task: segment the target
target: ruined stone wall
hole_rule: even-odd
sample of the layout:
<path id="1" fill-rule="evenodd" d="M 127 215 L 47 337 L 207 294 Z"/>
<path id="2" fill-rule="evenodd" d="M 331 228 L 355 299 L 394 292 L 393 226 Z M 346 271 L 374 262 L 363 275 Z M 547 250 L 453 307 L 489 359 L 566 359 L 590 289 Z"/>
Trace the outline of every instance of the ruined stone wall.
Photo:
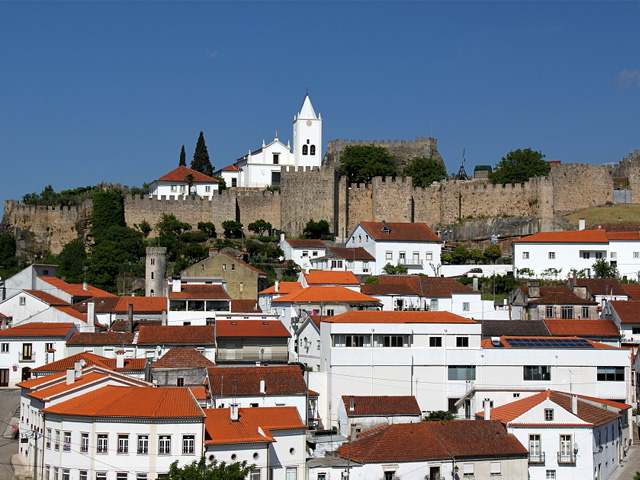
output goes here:
<path id="1" fill-rule="evenodd" d="M 580 209 L 613 203 L 613 180 L 607 167 L 603 165 L 575 164 L 552 165 L 549 177 L 552 181 L 554 198 L 553 203 L 555 215 L 564 215 Z"/>

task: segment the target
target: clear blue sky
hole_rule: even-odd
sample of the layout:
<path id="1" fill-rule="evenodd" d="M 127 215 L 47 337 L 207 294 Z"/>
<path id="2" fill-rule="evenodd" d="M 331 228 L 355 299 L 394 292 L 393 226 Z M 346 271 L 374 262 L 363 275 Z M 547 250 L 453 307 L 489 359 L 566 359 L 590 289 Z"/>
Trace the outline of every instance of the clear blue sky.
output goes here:
<path id="1" fill-rule="evenodd" d="M 56 191 L 108 181 L 140 186 L 176 168 L 183 143 L 190 163 L 199 131 L 203 130 L 214 168 L 221 167 L 273 138 L 276 129 L 284 142 L 292 138 L 292 120 L 308 88 L 314 107 L 324 118 L 324 139 L 403 139 L 433 135 L 450 173 L 457 171 L 465 148 L 468 173 L 477 164 L 496 164 L 509 150 L 529 147 L 543 152 L 550 161 L 596 163 L 617 162 L 640 145 L 640 3 L 631 2 L 146 2 L 0 2 L 0 199 L 18 199 L 51 183 Z"/>

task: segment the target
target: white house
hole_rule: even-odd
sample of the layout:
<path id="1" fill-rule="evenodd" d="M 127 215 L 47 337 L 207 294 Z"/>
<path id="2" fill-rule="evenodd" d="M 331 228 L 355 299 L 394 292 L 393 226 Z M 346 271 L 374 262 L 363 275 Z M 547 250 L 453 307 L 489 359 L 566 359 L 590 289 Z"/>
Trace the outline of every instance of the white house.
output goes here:
<path id="1" fill-rule="evenodd" d="M 548 390 L 539 393 L 478 414 L 479 418 L 489 418 L 501 421 L 506 427 L 508 432 L 514 435 L 529 451 L 529 476 L 531 480 L 590 478 L 605 480 L 611 476 L 622 460 L 631 440 L 624 435 L 627 419 L 618 412 L 628 410 L 631 406 L 588 397 Z"/>
<path id="2" fill-rule="evenodd" d="M 350 271 L 357 275 L 370 275 L 372 270 L 375 270 L 375 258 L 362 247 L 354 248 L 328 247 L 324 256 L 310 259 L 311 268 L 320 270 L 331 271 Z"/>
<path id="3" fill-rule="evenodd" d="M 437 266 L 440 262 L 441 246 L 443 242 L 425 223 L 390 223 L 384 222 L 360 222 L 348 238 L 346 244 L 347 248 L 355 248 L 362 247 L 375 258 L 375 265 L 372 269 L 371 275 L 379 275 L 387 264 L 405 266 L 410 273 L 422 273 L 428 275 L 435 275 L 437 271 Z"/>
<path id="4" fill-rule="evenodd" d="M 230 297 L 226 290 L 226 286 L 221 277 L 175 277 L 170 281 L 169 290 L 169 306 L 167 320 L 167 325 L 206 325 L 213 322 L 214 312 L 219 311 L 228 311 L 230 307 Z"/>
<path id="5" fill-rule="evenodd" d="M 323 257 L 326 252 L 328 247 L 322 240 L 316 239 L 285 239 L 282 233 L 278 246 L 283 250 L 285 259 L 294 261 L 301 269 L 305 270 L 312 267 L 311 261 Z"/>
<path id="6" fill-rule="evenodd" d="M 338 431 L 345 437 L 355 440 L 357 435 L 364 431 L 383 425 L 388 425 L 400 423 L 414 423 L 422 421 L 422 414 L 419 406 L 414 396 L 380 396 L 376 395 L 366 396 L 344 395 L 340 400 L 338 408 Z"/>
<path id="7" fill-rule="evenodd" d="M 640 300 L 630 300 L 626 301 L 614 301 L 606 302 L 602 310 L 602 318 L 613 320 L 618 328 L 622 343 L 633 346 L 637 349 L 640 344 Z"/>
<path id="8" fill-rule="evenodd" d="M 211 198 L 218 190 L 218 180 L 182 165 L 159 178 L 149 185 L 149 195 L 153 197 L 178 198 L 194 195 L 204 198 Z"/>

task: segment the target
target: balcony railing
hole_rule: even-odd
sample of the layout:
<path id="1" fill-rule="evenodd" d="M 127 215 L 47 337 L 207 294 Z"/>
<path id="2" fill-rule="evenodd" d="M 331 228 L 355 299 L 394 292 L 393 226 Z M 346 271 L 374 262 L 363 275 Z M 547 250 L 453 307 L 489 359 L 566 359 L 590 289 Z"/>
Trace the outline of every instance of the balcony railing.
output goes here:
<path id="1" fill-rule="evenodd" d="M 545 462 L 545 453 L 533 454 L 529 453 L 529 464 L 544 464 Z"/>
<path id="2" fill-rule="evenodd" d="M 36 360 L 36 356 L 33 352 L 29 354 L 19 353 L 19 361 L 22 362 L 35 362 Z"/>
<path id="3" fill-rule="evenodd" d="M 557 462 L 559 464 L 575 464 L 576 462 L 576 455 L 573 453 L 558 453 L 558 457 Z"/>

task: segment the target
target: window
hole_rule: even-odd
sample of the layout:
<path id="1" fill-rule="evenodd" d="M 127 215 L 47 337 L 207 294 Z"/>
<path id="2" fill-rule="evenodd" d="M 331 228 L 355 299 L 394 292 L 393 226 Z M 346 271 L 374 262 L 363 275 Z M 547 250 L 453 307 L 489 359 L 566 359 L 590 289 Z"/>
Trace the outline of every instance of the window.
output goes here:
<path id="1" fill-rule="evenodd" d="M 9 343 L 4 343 L 0 344 L 0 353 L 8 353 L 9 351 Z"/>
<path id="2" fill-rule="evenodd" d="M 107 472 L 96 472 L 96 480 L 106 480 L 107 478 Z"/>
<path id="3" fill-rule="evenodd" d="M 395 480 L 396 478 L 395 471 L 385 471 L 384 474 L 384 480 Z"/>
<path id="4" fill-rule="evenodd" d="M 183 446 L 182 453 L 185 454 L 194 454 L 195 452 L 195 436 L 193 435 L 184 435 L 183 438 Z"/>
<path id="5" fill-rule="evenodd" d="M 29 361 L 33 359 L 32 350 L 32 344 L 30 343 L 23 343 L 22 348 L 22 360 L 25 361 Z"/>
<path id="6" fill-rule="evenodd" d="M 433 259 L 433 252 L 429 251 L 425 253 L 425 260 L 428 261 L 432 261 Z"/>
<path id="7" fill-rule="evenodd" d="M 139 480 L 147 480 L 147 473 L 139 473 L 136 475 L 136 479 Z"/>
<path id="8" fill-rule="evenodd" d="M 529 254 L 530 256 L 529 252 L 522 252 L 522 259 L 528 259 L 530 258 Z"/>
<path id="9" fill-rule="evenodd" d="M 597 381 L 618 381 L 622 382 L 625 381 L 625 376 L 624 367 L 597 367 Z"/>
<path id="10" fill-rule="evenodd" d="M 333 344 L 334 347 L 371 347 L 371 335 L 351 335 L 337 334 L 332 336 Z"/>
<path id="11" fill-rule="evenodd" d="M 89 434 L 87 433 L 81 433 L 80 450 L 82 452 L 88 452 L 89 440 Z"/>
<path id="12" fill-rule="evenodd" d="M 470 311 L 470 303 L 468 302 L 463 302 L 462 306 L 462 310 L 467 312 Z"/>
<path id="13" fill-rule="evenodd" d="M 448 366 L 448 380 L 476 380 L 476 371 L 475 366 L 469 365 L 467 366 Z"/>
<path id="14" fill-rule="evenodd" d="M 546 470 L 545 480 L 555 480 L 556 478 L 556 471 L 554 470 Z"/>
<path id="15" fill-rule="evenodd" d="M 597 259 L 602 259 L 603 257 L 603 252 L 594 252 L 596 260 Z"/>
<path id="16" fill-rule="evenodd" d="M 47 435 L 46 440 L 47 438 L 46 444 L 46 448 L 51 448 L 52 436 L 52 430 L 51 428 L 47 428 Z"/>
<path id="17" fill-rule="evenodd" d="M 343 264 L 343 261 L 341 260 L 332 260 L 331 263 L 331 268 L 334 269 L 338 268 L 342 268 Z"/>
<path id="18" fill-rule="evenodd" d="M 79 473 L 79 480 L 88 480 L 88 472 L 86 471 L 81 470 Z"/>
<path id="19" fill-rule="evenodd" d="M 472 463 L 467 463 L 463 464 L 463 476 L 467 476 L 469 477 L 474 475 L 474 464 Z"/>
<path id="20" fill-rule="evenodd" d="M 50 480 L 50 466 L 48 465 L 46 465 L 45 470 L 45 474 L 44 479 L 46 480 Z"/>
<path id="21" fill-rule="evenodd" d="M 205 187 L 205 192 L 210 192 L 211 190 L 211 186 L 207 185 Z"/>
<path id="22" fill-rule="evenodd" d="M 287 467 L 286 470 L 286 480 L 297 480 L 297 468 L 295 467 Z"/>
<path id="23" fill-rule="evenodd" d="M 585 259 L 590 259 L 590 252 L 586 251 L 582 251 L 581 254 L 582 254 L 582 258 Z"/>
<path id="24" fill-rule="evenodd" d="M 128 478 L 128 473 L 126 472 L 117 472 L 116 476 L 116 480 L 127 480 Z"/>
<path id="25" fill-rule="evenodd" d="M 491 462 L 490 467 L 490 475 L 494 476 L 495 475 L 501 475 L 501 463 L 499 462 Z"/>
<path id="26" fill-rule="evenodd" d="M 406 252 L 399 252 L 399 263 L 402 264 L 406 264 Z"/>
<path id="27" fill-rule="evenodd" d="M 410 347 L 410 339 L 409 335 L 374 335 L 374 347 Z"/>
<path id="28" fill-rule="evenodd" d="M 307 252 L 306 250 L 302 252 L 302 257 L 308 257 L 308 250 Z"/>
<path id="29" fill-rule="evenodd" d="M 589 307 L 582 307 L 582 318 L 584 319 L 588 319 L 590 318 Z"/>
<path id="30" fill-rule="evenodd" d="M 185 192 L 186 188 L 186 186 L 184 185 L 180 185 L 180 190 L 181 192 Z"/>
<path id="31" fill-rule="evenodd" d="M 412 263 L 415 264 L 420 264 L 420 256 L 419 252 L 413 252 L 413 256 Z"/>
<path id="32" fill-rule="evenodd" d="M 429 338 L 429 346 L 432 347 L 442 347 L 442 337 L 436 336 L 434 336 Z"/>
<path id="33" fill-rule="evenodd" d="M 68 469 L 63 469 L 62 472 L 62 480 L 70 480 L 70 470 Z"/>
<path id="34" fill-rule="evenodd" d="M 438 311 L 438 299 L 431 299 L 430 301 L 430 305 L 429 310 L 432 311 Z"/>
<path id="35" fill-rule="evenodd" d="M 249 479 L 250 480 L 260 480 L 261 478 L 260 470 L 258 469 L 254 469 L 250 472 Z"/>
<path id="36" fill-rule="evenodd" d="M 170 190 L 173 192 L 177 191 L 177 186 L 175 185 L 171 185 Z"/>
<path id="37" fill-rule="evenodd" d="M 551 366 L 523 366 L 523 378 L 526 382 L 528 380 L 533 381 L 537 380 L 550 381 Z"/>
<path id="38" fill-rule="evenodd" d="M 56 430 L 55 433 L 55 445 L 54 445 L 56 450 L 59 450 L 60 446 L 61 434 L 60 430 Z"/>
<path id="39" fill-rule="evenodd" d="M 552 260 L 555 259 L 555 252 L 548 252 L 548 259 Z"/>
<path id="40" fill-rule="evenodd" d="M 548 319 L 553 319 L 554 317 L 554 306 L 550 305 L 547 305 L 545 308 L 545 317 Z"/>
<path id="41" fill-rule="evenodd" d="M 231 264 L 231 270 L 234 271 L 235 271 L 235 264 Z"/>
<path id="42" fill-rule="evenodd" d="M 529 435 L 529 461 L 532 463 L 538 463 L 543 461 L 541 447 L 541 439 L 539 434 Z"/>
<path id="43" fill-rule="evenodd" d="M 107 453 L 108 451 L 108 434 L 98 434 L 97 439 L 97 453 Z"/>
<path id="44" fill-rule="evenodd" d="M 127 435 L 118 435 L 118 449 L 117 453 L 122 454 L 128 454 L 129 448 L 129 436 Z"/>
<path id="45" fill-rule="evenodd" d="M 26 304 L 26 297 L 22 296 L 20 296 L 19 299 L 19 305 L 21 306 L 25 306 Z"/>
<path id="46" fill-rule="evenodd" d="M 237 178 L 232 178 L 231 181 L 231 186 L 233 187 L 237 187 Z"/>
<path id="47" fill-rule="evenodd" d="M 465 347 L 469 347 L 469 337 L 456 337 L 456 346 L 464 348 Z"/>
<path id="48" fill-rule="evenodd" d="M 326 311 L 326 315 L 329 316 L 334 316 L 335 314 L 335 309 L 327 309 Z"/>
<path id="49" fill-rule="evenodd" d="M 544 417 L 545 421 L 553 421 L 554 419 L 554 409 L 552 408 L 548 408 L 544 410 Z"/>
<path id="50" fill-rule="evenodd" d="M 310 155 L 315 155 L 316 153 L 316 146 L 314 145 L 310 145 Z"/>
<path id="51" fill-rule="evenodd" d="M 159 438 L 159 446 L 158 453 L 161 455 L 169 455 L 171 452 L 171 437 L 168 435 L 160 435 Z"/>
<path id="52" fill-rule="evenodd" d="M 148 435 L 139 435 L 138 438 L 138 444 L 137 453 L 140 454 L 148 454 L 149 439 Z"/>
<path id="53" fill-rule="evenodd" d="M 566 305 L 562 305 L 561 310 L 561 318 L 564 319 L 573 319 L 574 317 L 574 311 L 573 306 Z"/>
<path id="54" fill-rule="evenodd" d="M 302 148 L 302 155 L 308 155 L 308 145 L 303 145 Z"/>
<path id="55" fill-rule="evenodd" d="M 45 351 L 48 351 L 53 349 L 54 348 L 54 344 L 51 342 L 46 342 L 45 345 Z"/>
<path id="56" fill-rule="evenodd" d="M 176 379 L 176 385 L 179 387 L 183 387 L 184 385 L 184 378 L 180 377 Z"/>
<path id="57" fill-rule="evenodd" d="M 369 271 L 369 265 L 368 261 L 363 261 L 362 264 L 362 269 L 363 273 L 368 273 Z"/>
<path id="58" fill-rule="evenodd" d="M 273 156 L 273 164 L 275 165 L 279 164 L 279 153 L 274 153 Z"/>
<path id="59" fill-rule="evenodd" d="M 386 251 L 385 254 L 385 260 L 391 260 L 393 259 L 393 255 L 392 251 Z"/>
<path id="60" fill-rule="evenodd" d="M 573 453 L 572 448 L 573 448 L 571 435 L 560 435 L 560 449 L 558 455 L 558 463 L 571 463 L 573 460 Z"/>
<path id="61" fill-rule="evenodd" d="M 64 440 L 63 451 L 71 451 L 71 432 L 69 431 L 65 431 L 63 435 L 64 435 Z"/>
<path id="62" fill-rule="evenodd" d="M 319 251 L 315 250 L 313 252 L 312 250 L 312 255 L 313 257 L 317 257 L 319 255 Z"/>
<path id="63" fill-rule="evenodd" d="M 58 467 L 54 467 L 53 470 L 54 480 L 59 480 L 59 469 Z"/>

